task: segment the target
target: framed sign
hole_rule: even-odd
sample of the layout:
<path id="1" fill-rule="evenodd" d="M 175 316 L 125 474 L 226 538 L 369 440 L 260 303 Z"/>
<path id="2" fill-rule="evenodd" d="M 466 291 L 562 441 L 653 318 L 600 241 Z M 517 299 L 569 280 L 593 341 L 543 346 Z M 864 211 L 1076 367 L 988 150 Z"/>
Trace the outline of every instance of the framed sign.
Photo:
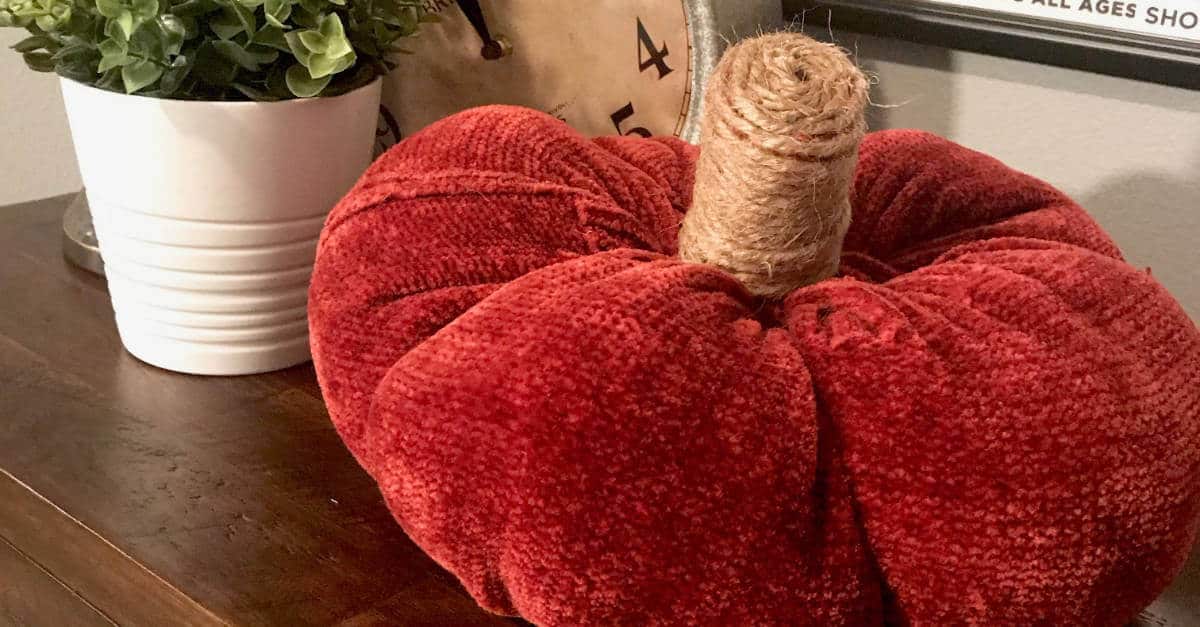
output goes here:
<path id="1" fill-rule="evenodd" d="M 829 22 L 836 28 L 1086 70 L 1200 90 L 1200 0 L 801 0 L 788 3 L 796 14 L 804 13 L 808 24 Z"/>

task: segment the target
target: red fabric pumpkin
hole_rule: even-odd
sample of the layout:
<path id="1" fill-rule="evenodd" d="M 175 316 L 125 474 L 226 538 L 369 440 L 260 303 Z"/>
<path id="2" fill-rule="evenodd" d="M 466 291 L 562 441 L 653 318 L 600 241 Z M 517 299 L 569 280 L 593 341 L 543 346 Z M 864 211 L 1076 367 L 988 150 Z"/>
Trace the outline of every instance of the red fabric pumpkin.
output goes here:
<path id="1" fill-rule="evenodd" d="M 321 240 L 310 300 L 313 353 L 331 415 L 353 453 L 376 479 L 396 517 L 416 542 L 456 575 L 484 607 L 546 624 L 1121 624 L 1151 600 L 1177 571 L 1195 535 L 1200 505 L 1200 340 L 1195 327 L 1149 275 L 1131 268 L 1092 220 L 1061 193 L 988 158 L 927 134 L 897 131 L 868 137 L 853 177 L 867 81 L 842 51 L 798 35 L 777 33 L 734 46 L 715 71 L 705 99 L 704 156 L 678 139 L 585 139 L 546 115 L 514 108 L 483 108 L 438 123 L 387 153 L 332 213 Z"/>
<path id="2" fill-rule="evenodd" d="M 674 260 L 676 227 L 689 204 L 696 148 L 674 139 L 605 138 L 589 141 L 547 115 L 515 108 L 489 106 L 448 118 L 400 144 L 379 160 L 331 215 L 320 243 L 310 302 L 314 359 L 331 414 L 347 445 L 377 481 L 400 525 L 487 609 L 547 624 L 1030 624 L 1121 624 L 1154 598 L 1178 570 L 1195 536 L 1200 505 L 1200 339 L 1195 326 L 1150 275 L 1123 262 L 1116 247 L 1082 209 L 1055 189 L 977 153 L 925 133 L 902 131 L 870 134 L 861 149 L 841 277 L 805 287 L 776 303 L 758 302 L 720 270 Z"/>

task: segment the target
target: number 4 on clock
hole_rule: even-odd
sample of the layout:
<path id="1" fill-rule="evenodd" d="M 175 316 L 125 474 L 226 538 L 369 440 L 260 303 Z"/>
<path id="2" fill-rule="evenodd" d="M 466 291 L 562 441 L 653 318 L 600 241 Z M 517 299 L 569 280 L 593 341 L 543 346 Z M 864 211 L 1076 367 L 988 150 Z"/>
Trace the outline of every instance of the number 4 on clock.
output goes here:
<path id="1" fill-rule="evenodd" d="M 659 80 L 674 70 L 666 64 L 664 59 L 668 56 L 669 52 L 665 41 L 661 49 L 657 49 L 654 42 L 639 17 L 636 22 L 637 26 L 639 70 L 644 72 L 652 66 L 656 67 L 659 73 Z M 643 50 L 649 57 L 643 57 Z"/>

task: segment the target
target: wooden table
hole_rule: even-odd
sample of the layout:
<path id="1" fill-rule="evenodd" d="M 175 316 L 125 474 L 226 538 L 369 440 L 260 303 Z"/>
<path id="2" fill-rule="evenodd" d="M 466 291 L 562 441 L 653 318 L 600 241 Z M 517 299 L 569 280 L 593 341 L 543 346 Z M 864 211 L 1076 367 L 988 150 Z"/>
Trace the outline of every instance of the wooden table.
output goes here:
<path id="1" fill-rule="evenodd" d="M 451 576 L 415 547 L 389 515 L 374 485 L 348 454 L 330 424 L 310 365 L 253 377 L 205 378 L 174 374 L 141 363 L 120 348 L 103 279 L 70 266 L 60 256 L 60 220 L 70 195 L 0 209 L 0 492 L 0 625 L 192 625 L 233 624 L 452 625 L 520 624 L 479 610 Z M 1197 552 L 1175 584 L 1143 618 L 1141 625 L 1181 627 L 1200 624 L 1200 556 Z"/>
<path id="2" fill-rule="evenodd" d="M 453 578 L 422 553 L 390 517 L 375 486 L 347 452 L 330 424 L 310 365 L 261 376 L 208 379 L 171 373 L 141 363 L 121 349 L 103 279 L 72 267 L 60 257 L 61 218 L 70 196 L 0 208 L 0 625 L 204 625 L 223 624 L 466 625 L 515 624 L 480 610 Z"/>

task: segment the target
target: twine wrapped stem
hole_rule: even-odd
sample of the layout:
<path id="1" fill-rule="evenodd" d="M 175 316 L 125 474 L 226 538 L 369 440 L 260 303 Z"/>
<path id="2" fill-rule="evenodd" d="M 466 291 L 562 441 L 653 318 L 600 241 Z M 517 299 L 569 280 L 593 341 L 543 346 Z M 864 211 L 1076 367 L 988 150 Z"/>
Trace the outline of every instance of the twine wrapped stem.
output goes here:
<path id="1" fill-rule="evenodd" d="M 849 191 L 857 159 L 858 147 L 866 129 L 864 115 L 868 92 L 867 79 L 841 49 L 795 33 L 777 33 L 743 41 L 727 51 L 709 81 L 706 94 L 692 207 L 685 216 L 679 236 L 679 255 L 683 260 L 716 266 L 738 278 L 753 295 L 778 299 L 797 288 L 835 275 L 850 219 Z"/>

